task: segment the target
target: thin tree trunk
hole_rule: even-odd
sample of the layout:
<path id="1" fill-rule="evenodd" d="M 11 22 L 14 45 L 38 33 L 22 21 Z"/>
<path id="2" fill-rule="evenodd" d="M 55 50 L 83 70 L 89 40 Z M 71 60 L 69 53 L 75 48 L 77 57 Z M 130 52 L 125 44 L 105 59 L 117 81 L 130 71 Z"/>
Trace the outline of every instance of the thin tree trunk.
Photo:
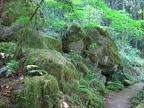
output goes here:
<path id="1" fill-rule="evenodd" d="M 23 40 L 25 36 L 27 28 L 29 27 L 30 23 L 37 12 L 40 7 L 40 6 L 43 2 L 45 0 L 41 0 L 40 4 L 39 4 L 30 18 L 24 29 L 22 33 L 19 41 L 18 41 L 16 49 L 14 53 L 14 59 L 16 60 L 18 55 L 19 55 L 21 48 L 22 50 L 23 44 Z"/>
<path id="2" fill-rule="evenodd" d="M 2 20 L 2 16 L 4 7 L 4 0 L 1 0 L 0 3 L 0 24 Z"/>

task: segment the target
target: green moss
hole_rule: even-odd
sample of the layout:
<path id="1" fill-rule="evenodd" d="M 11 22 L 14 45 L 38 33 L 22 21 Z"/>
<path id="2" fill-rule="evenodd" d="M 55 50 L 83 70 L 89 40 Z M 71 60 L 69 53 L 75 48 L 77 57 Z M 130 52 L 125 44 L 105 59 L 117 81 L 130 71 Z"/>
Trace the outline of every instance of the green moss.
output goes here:
<path id="1" fill-rule="evenodd" d="M 25 49 L 26 48 L 30 48 L 43 49 L 54 49 L 58 51 L 62 51 L 62 45 L 61 41 L 58 40 L 52 37 L 48 36 L 42 32 L 34 31 L 30 29 L 27 29 L 26 33 L 23 40 L 24 44 Z M 23 31 L 23 29 L 14 34 L 16 36 L 18 37 L 16 38 L 20 38 L 20 36 Z"/>
<path id="2" fill-rule="evenodd" d="M 36 65 L 40 67 L 42 69 L 48 72 L 49 74 L 54 76 L 59 82 L 59 84 L 64 86 L 59 88 L 63 88 L 64 91 L 69 91 L 68 85 L 69 83 L 67 82 L 71 82 L 73 79 L 77 79 L 78 78 L 78 74 L 76 69 L 75 69 L 74 65 L 73 65 L 65 58 L 59 53 L 57 53 L 50 51 L 42 51 L 39 50 L 34 52 L 28 56 L 26 62 L 25 61 L 25 66 L 28 65 Z"/>
<path id="3" fill-rule="evenodd" d="M 48 48 L 57 50 L 58 51 L 62 51 L 62 45 L 61 41 L 58 40 L 51 37 L 47 37 L 49 36 L 45 37 L 47 36 L 43 37 L 43 39 L 45 42 L 45 43 L 48 47 Z"/>
<path id="4" fill-rule="evenodd" d="M 118 54 L 118 49 L 116 45 L 113 40 L 109 38 L 108 43 L 108 48 L 105 48 L 104 52 L 105 51 L 104 53 L 109 56 L 112 61 L 117 64 L 121 66 L 122 66 L 122 64 L 119 53 Z"/>
<path id="5" fill-rule="evenodd" d="M 78 92 L 79 80 L 74 79 L 72 80 L 68 80 L 70 81 L 61 80 L 59 83 L 62 85 L 60 87 L 63 92 L 70 95 L 72 93 L 77 93 Z"/>
<path id="6" fill-rule="evenodd" d="M 45 100 L 44 97 L 47 95 L 55 94 L 58 93 L 59 89 L 58 84 L 56 79 L 50 75 L 46 75 L 42 76 L 39 76 L 33 77 L 29 79 L 26 79 L 24 82 L 24 84 L 17 100 L 17 108 L 41 108 L 43 103 L 48 102 L 48 99 Z M 53 99 L 55 101 L 54 99 L 57 99 L 51 97 L 51 99 Z M 52 104 L 55 105 L 55 103 Z"/>
<path id="7" fill-rule="evenodd" d="M 30 65 L 34 64 L 39 66 L 42 69 L 46 71 L 50 74 L 54 76 L 59 80 L 63 79 L 67 81 L 71 79 L 73 79 L 77 77 L 77 72 L 74 66 L 68 61 L 59 53 L 55 53 L 50 51 L 37 51 L 35 52 L 34 52 L 28 56 L 26 61 L 25 64 L 26 65 Z"/>
<path id="8" fill-rule="evenodd" d="M 7 103 L 2 99 L 0 99 L 0 108 L 10 108 L 9 104 Z"/>
<path id="9" fill-rule="evenodd" d="M 76 35 L 71 35 L 69 38 L 68 42 L 76 42 L 82 39 L 83 39 L 84 36 L 82 34 L 78 34 Z"/>
<path id="10" fill-rule="evenodd" d="M 83 31 L 78 24 L 72 24 L 67 30 L 66 37 L 64 39 L 64 44 L 66 40 L 66 43 L 69 43 L 78 41 L 84 38 L 85 36 Z"/>
<path id="11" fill-rule="evenodd" d="M 41 78 L 44 78 L 42 82 L 43 88 L 43 93 L 46 94 L 54 94 L 58 92 L 59 90 L 58 82 L 57 81 L 53 76 L 49 75 L 46 75 Z"/>

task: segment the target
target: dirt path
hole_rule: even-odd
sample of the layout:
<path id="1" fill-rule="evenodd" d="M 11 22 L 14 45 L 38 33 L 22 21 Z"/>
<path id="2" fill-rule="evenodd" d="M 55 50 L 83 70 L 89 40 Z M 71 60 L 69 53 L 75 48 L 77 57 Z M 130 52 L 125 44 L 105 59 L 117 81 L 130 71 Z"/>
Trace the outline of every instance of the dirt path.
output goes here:
<path id="1" fill-rule="evenodd" d="M 124 89 L 125 90 L 123 90 L 119 92 L 114 93 L 109 96 L 108 97 L 107 99 L 106 97 L 105 107 L 103 108 L 130 108 L 130 103 L 129 99 L 133 96 L 134 96 L 137 91 L 141 90 L 144 85 L 144 83 L 138 83 L 134 85 Z"/>

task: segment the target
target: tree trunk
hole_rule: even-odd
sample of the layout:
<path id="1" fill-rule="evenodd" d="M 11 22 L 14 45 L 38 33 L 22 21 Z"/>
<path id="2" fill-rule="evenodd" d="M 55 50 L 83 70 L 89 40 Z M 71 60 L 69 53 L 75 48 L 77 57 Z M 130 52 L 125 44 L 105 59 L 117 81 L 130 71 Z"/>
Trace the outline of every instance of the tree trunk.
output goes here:
<path id="1" fill-rule="evenodd" d="M 2 21 L 2 17 L 4 6 L 4 0 L 1 0 L 0 3 L 0 24 Z"/>

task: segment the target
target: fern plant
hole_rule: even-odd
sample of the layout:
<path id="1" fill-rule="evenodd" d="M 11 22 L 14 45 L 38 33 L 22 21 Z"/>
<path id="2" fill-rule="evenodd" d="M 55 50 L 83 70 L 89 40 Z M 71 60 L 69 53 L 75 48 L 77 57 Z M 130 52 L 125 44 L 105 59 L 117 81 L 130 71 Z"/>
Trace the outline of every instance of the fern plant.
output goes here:
<path id="1" fill-rule="evenodd" d="M 42 75 L 47 74 L 47 72 L 41 69 L 36 65 L 27 65 L 25 69 L 26 69 L 27 74 L 34 76 L 37 75 Z"/>
<path id="2" fill-rule="evenodd" d="M 17 61 L 13 60 L 9 61 L 11 62 L 6 63 L 6 67 L 7 69 L 6 73 L 6 77 L 8 77 L 12 75 L 12 74 L 17 72 L 19 68 L 19 63 Z"/>

